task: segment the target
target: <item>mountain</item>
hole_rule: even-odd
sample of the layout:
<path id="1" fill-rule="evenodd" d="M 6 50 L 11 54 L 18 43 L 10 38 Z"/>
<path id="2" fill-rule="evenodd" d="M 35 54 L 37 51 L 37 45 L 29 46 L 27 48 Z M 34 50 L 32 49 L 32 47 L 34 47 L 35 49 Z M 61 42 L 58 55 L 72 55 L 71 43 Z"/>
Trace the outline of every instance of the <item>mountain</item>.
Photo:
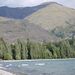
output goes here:
<path id="1" fill-rule="evenodd" d="M 72 35 L 75 34 L 75 10 L 71 8 L 66 7 L 57 3 L 51 3 L 51 4 L 37 11 L 31 15 L 24 19 L 29 21 L 29 23 L 33 23 L 34 25 L 39 26 L 46 30 L 50 32 L 50 34 L 53 34 L 58 37 L 65 37 L 66 38 L 74 36 Z"/>
<path id="2" fill-rule="evenodd" d="M 38 10 L 27 17 L 24 18 L 26 19 L 18 19 L 20 20 L 14 19 L 16 20 L 12 19 L 3 17 L 0 17 L 0 37 L 3 37 L 6 41 L 11 42 L 16 41 L 14 40 L 19 39 L 26 40 L 28 38 L 33 41 L 39 41 L 39 42 L 44 40 L 47 41 L 58 41 L 62 39 L 63 38 L 72 38 L 75 34 L 75 10 L 70 8 L 68 8 L 56 3 L 51 3 L 49 4 L 45 7 Z"/>
<path id="3" fill-rule="evenodd" d="M 28 16 L 34 12 L 35 12 L 40 9 L 45 7 L 50 3 L 44 3 L 42 4 L 37 6 L 31 7 L 19 7 L 15 8 L 5 7 L 7 6 L 0 7 L 0 16 L 9 18 L 18 19 L 23 19 Z"/>

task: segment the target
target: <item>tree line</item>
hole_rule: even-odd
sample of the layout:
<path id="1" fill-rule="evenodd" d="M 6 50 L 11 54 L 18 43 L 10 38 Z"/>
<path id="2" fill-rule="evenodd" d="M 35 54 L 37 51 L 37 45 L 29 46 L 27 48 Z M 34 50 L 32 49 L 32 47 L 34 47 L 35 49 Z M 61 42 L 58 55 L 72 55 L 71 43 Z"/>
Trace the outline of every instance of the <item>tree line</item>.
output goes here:
<path id="1" fill-rule="evenodd" d="M 57 42 L 46 42 L 44 41 L 39 43 L 33 42 L 31 42 L 28 38 L 27 41 L 24 42 L 24 41 L 18 39 L 15 43 L 9 44 L 2 39 L 4 38 L 0 38 L 0 59 L 5 60 L 17 60 L 32 59 L 51 59 L 66 58 L 74 58 L 75 56 L 75 39 L 68 39 Z"/>

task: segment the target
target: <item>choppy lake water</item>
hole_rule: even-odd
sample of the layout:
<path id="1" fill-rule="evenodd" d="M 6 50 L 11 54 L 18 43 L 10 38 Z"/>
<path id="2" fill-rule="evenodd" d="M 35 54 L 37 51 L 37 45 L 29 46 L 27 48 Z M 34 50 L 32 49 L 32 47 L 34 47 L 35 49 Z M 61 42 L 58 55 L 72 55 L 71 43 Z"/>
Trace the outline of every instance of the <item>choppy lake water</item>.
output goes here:
<path id="1" fill-rule="evenodd" d="M 0 61 L 0 67 L 4 67 L 5 69 L 5 70 L 17 73 L 19 75 L 75 75 L 75 59 L 59 59 L 53 60 L 49 59 L 51 60 L 32 60 L 18 61 Z"/>

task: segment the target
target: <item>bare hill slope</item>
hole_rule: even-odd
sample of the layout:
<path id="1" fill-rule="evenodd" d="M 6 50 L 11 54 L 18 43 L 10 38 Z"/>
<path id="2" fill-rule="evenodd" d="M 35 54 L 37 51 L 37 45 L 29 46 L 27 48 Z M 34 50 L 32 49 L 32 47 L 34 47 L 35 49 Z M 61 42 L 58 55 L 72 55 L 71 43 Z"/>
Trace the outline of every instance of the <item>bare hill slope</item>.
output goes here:
<path id="1" fill-rule="evenodd" d="M 12 42 L 18 39 L 26 40 L 28 37 L 30 40 L 37 41 L 41 41 L 45 40 L 48 41 L 53 40 L 53 37 L 50 36 L 48 31 L 47 31 L 40 27 L 30 23 L 27 22 L 29 21 L 19 20 L 13 20 L 9 19 L 11 20 L 7 19 L 7 21 L 5 18 L 1 18 L 0 21 L 0 37 L 2 37 L 9 42 Z M 4 19 L 4 20 L 3 21 L 3 19 Z M 54 36 L 54 38 L 55 38 L 55 37 Z"/>
<path id="2" fill-rule="evenodd" d="M 43 28 L 48 30 L 49 29 L 53 29 L 53 28 L 62 26 L 63 27 L 69 25 L 65 23 L 68 22 L 72 21 L 70 20 L 74 21 L 75 19 L 75 10 L 70 8 L 68 8 L 56 3 L 53 3 L 47 6 L 48 7 L 43 8 L 29 16 L 30 17 L 25 18 L 31 23 L 33 23 L 42 27 Z"/>

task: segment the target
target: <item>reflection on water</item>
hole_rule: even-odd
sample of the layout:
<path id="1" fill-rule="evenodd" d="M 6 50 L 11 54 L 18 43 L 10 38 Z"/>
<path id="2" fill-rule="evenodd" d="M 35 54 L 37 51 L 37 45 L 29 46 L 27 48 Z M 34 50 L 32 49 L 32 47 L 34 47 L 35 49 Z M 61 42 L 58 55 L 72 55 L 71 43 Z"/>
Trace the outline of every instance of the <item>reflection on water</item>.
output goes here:
<path id="1" fill-rule="evenodd" d="M 41 60 L 27 61 L 17 61 L 11 62 L 13 61 L 7 62 L 1 61 L 0 64 L 0 69 L 2 67 L 6 68 L 7 71 L 9 71 L 17 73 L 17 75 L 27 75 L 25 74 L 30 75 L 75 75 L 75 59 L 65 59 L 63 60 Z"/>

